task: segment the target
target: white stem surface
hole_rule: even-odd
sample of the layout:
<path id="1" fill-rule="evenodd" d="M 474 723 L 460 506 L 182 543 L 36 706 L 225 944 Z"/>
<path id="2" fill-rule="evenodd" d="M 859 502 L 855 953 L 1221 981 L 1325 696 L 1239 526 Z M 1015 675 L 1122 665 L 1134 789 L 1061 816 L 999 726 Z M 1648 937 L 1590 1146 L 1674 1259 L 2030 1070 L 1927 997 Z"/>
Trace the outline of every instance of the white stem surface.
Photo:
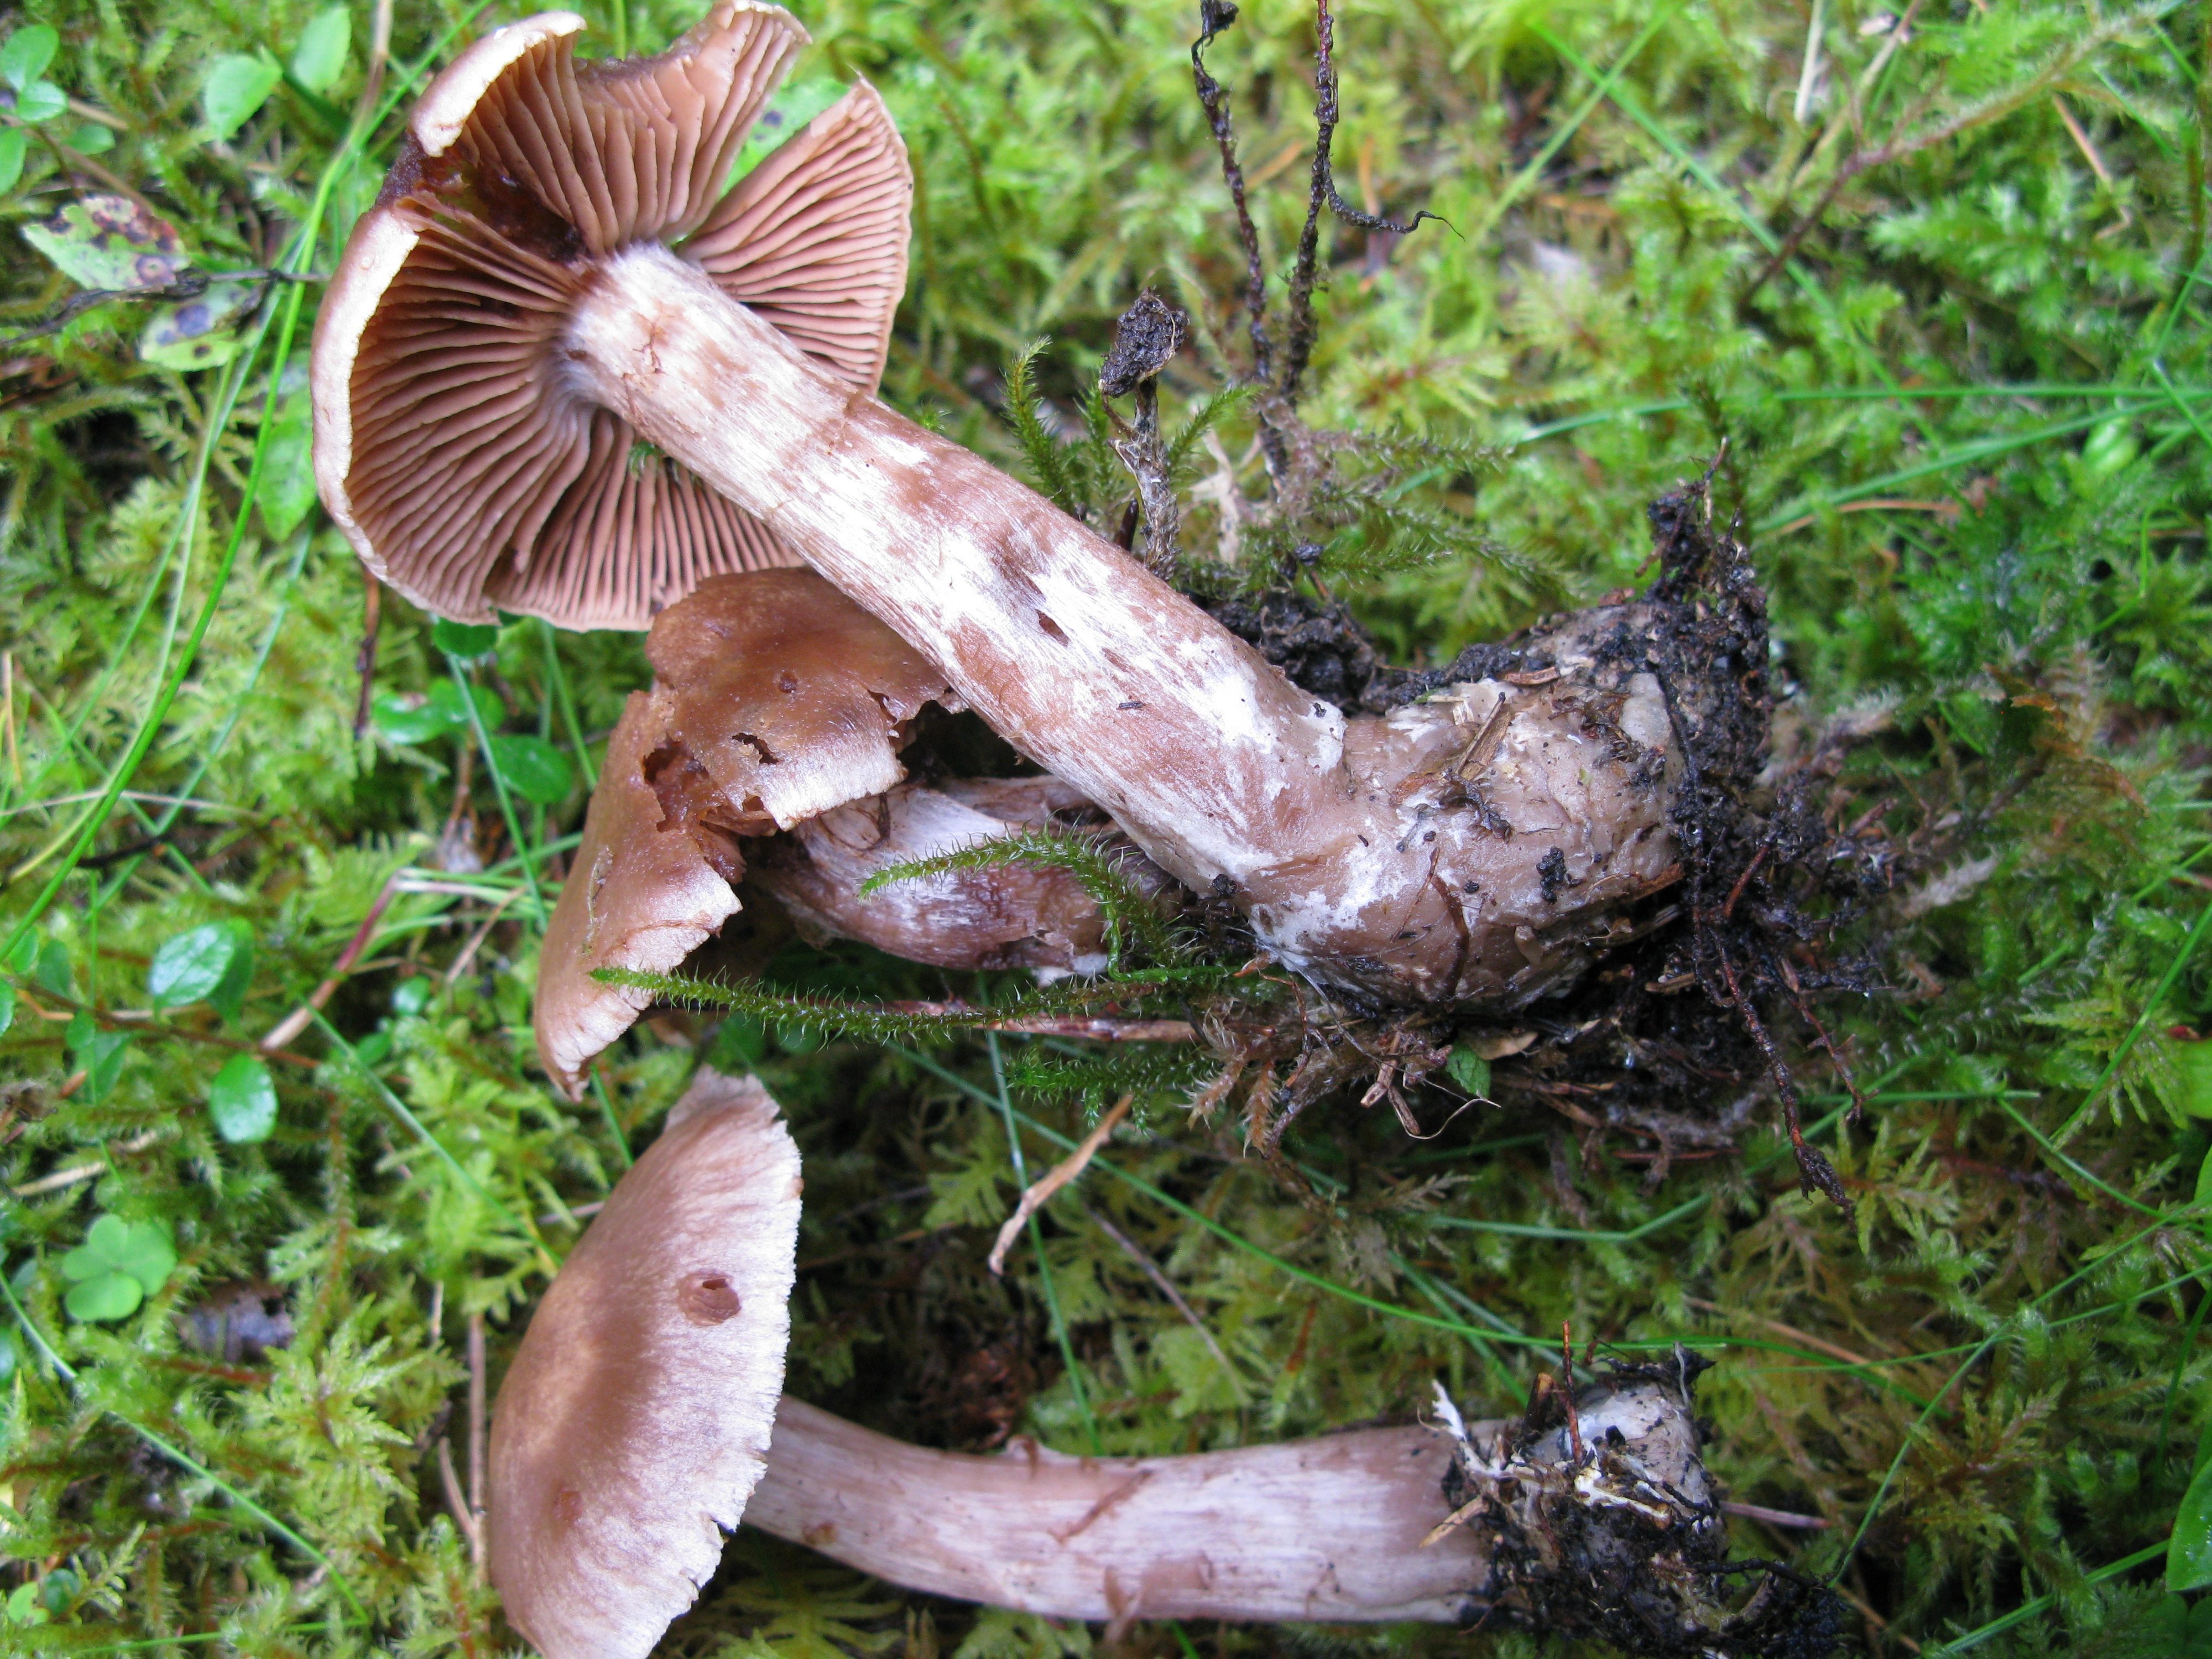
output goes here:
<path id="1" fill-rule="evenodd" d="M 927 1450 L 885 1437 L 787 1396 L 780 1403 L 766 1473 L 745 1509 L 745 1522 L 908 1589 L 1061 1618 L 1457 1622 L 1486 1572 L 1480 1531 L 1459 1527 L 1427 1548 L 1421 1540 L 1449 1513 L 1441 1488 L 1454 1451 L 1451 1439 L 1422 1427 L 1358 1430 L 1318 1439 L 1179 1457 L 1079 1459 L 1021 1440 L 994 1456 Z"/>
<path id="2" fill-rule="evenodd" d="M 944 669 L 971 708 L 1036 761 L 1097 801 L 1167 868 L 1202 892 L 1221 874 L 1243 886 L 1273 866 L 1313 855 L 1316 825 L 1344 817 L 1341 714 L 1297 690 L 1254 653 L 1115 546 L 976 457 L 838 380 L 693 267 L 657 245 L 640 245 L 605 263 L 574 315 L 568 337 L 579 387 L 782 536 L 824 575 Z"/>

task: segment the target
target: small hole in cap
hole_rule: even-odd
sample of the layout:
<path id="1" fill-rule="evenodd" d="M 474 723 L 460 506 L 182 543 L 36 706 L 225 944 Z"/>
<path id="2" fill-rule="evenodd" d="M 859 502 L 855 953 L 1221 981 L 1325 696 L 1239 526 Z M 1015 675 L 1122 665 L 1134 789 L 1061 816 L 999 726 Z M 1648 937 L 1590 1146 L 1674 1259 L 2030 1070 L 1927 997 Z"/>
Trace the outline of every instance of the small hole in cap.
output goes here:
<path id="1" fill-rule="evenodd" d="M 708 1326 L 720 1323 L 737 1315 L 742 1307 L 739 1297 L 726 1275 L 714 1273 L 695 1273 L 685 1277 L 678 1288 L 678 1304 L 685 1317 L 696 1325 Z"/>
<path id="2" fill-rule="evenodd" d="M 580 1518 L 583 1506 L 580 1493 L 574 1488 L 563 1486 L 555 1495 L 554 1506 L 556 1518 L 562 1526 L 574 1527 Z"/>

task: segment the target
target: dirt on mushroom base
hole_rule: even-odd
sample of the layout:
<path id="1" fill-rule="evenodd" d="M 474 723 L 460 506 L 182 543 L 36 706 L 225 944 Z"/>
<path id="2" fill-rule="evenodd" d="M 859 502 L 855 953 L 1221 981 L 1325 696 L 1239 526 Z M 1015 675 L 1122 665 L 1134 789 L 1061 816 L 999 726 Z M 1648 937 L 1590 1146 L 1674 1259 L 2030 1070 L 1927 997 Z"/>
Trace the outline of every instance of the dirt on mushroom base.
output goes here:
<path id="1" fill-rule="evenodd" d="M 1814 795 L 1840 756 L 1826 744 L 1784 769 L 1774 763 L 1765 601 L 1744 545 L 1711 527 L 1705 482 L 1655 501 L 1648 512 L 1661 574 L 1634 607 L 1640 624 L 1597 635 L 1600 673 L 1652 672 L 1662 685 L 1684 770 L 1668 814 L 1680 878 L 1621 909 L 1588 972 L 1567 988 L 1504 1018 L 1465 1006 L 1392 1010 L 1299 988 L 1297 1020 L 1286 1024 L 1266 1006 L 1217 1006 L 1201 1026 L 1229 1062 L 1214 1098 L 1239 1097 L 1255 1146 L 1271 1157 L 1291 1121 L 1332 1092 L 1358 1088 L 1363 1106 L 1389 1101 L 1413 1134 L 1435 1133 L 1435 1106 L 1415 1104 L 1416 1086 L 1448 1073 L 1462 1089 L 1504 1103 L 1540 1105 L 1566 1120 L 1587 1158 L 1622 1133 L 1646 1142 L 1655 1182 L 1677 1158 L 1732 1149 L 1762 1091 L 1779 1098 L 1806 1185 L 1848 1206 L 1843 1186 L 1823 1155 L 1802 1141 L 1788 1051 L 1807 1039 L 1826 1046 L 1815 1005 L 1827 997 L 1875 989 L 1877 975 L 1863 956 L 1838 960 L 1833 941 L 1894 881 L 1896 860 L 1880 830 L 1830 829 Z M 1281 592 L 1211 601 L 1209 610 L 1303 688 L 1367 713 L 1384 713 L 1468 680 L 1528 682 L 1557 672 L 1553 646 L 1577 617 L 1553 617 L 1504 641 L 1476 644 L 1440 670 L 1389 667 L 1346 605 Z M 1236 925 L 1223 908 L 1212 919 L 1217 933 Z"/>

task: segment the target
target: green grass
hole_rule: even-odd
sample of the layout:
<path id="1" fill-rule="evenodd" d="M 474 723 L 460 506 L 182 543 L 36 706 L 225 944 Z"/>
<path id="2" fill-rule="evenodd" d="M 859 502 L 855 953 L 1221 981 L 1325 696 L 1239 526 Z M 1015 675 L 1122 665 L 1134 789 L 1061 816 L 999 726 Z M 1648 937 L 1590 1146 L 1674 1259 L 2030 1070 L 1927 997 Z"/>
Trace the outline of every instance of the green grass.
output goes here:
<path id="1" fill-rule="evenodd" d="M 1683 1341 L 1719 1361 L 1704 1396 L 1732 1495 L 1827 1526 L 1738 1524 L 1740 1548 L 1838 1577 L 1873 1652 L 2144 1655 L 2183 1651 L 2190 1608 L 2161 1584 L 2166 1542 L 2212 1423 L 2199 1182 L 2212 1147 L 2212 353 L 2207 353 L 2212 15 L 2075 0 L 1923 5 L 1900 45 L 1872 7 L 1823 0 L 1815 97 L 1799 112 L 1812 7 L 1795 0 L 1412 0 L 1346 6 L 1336 172 L 1347 198 L 1444 216 L 1387 246 L 1335 237 L 1308 415 L 1449 456 L 1389 486 L 1431 556 L 1378 569 L 1372 521 L 1349 521 L 1328 554 L 1340 581 L 1401 661 L 1443 662 L 1463 645 L 1628 583 L 1643 559 L 1644 502 L 1728 452 L 1714 483 L 1771 590 L 1786 739 L 1850 713 L 1870 732 L 1833 777 L 1831 817 L 1872 813 L 1899 840 L 1902 884 L 1969 867 L 1978 879 L 1887 925 L 1875 994 L 1829 1008 L 1871 1109 L 1816 1129 L 1856 1205 L 1800 1194 L 1763 1105 L 1732 1153 L 1647 1180 L 1649 1143 L 1583 1145 L 1567 1121 L 1483 1109 L 1409 1142 L 1388 1114 L 1325 1104 L 1285 1140 L 1283 1176 L 1243 1156 L 1241 1123 L 1188 1117 L 1165 1065 L 1091 1171 L 1056 1199 L 1000 1279 L 982 1259 L 1025 1174 L 1084 1131 L 1081 1056 L 1025 1039 L 932 1035 L 889 1047 L 703 1017 L 619 1046 L 583 1109 L 562 1103 L 536 1070 L 527 1031 L 544 914 L 622 697 L 647 677 L 634 639 L 506 627 L 480 660 L 387 593 L 373 690 L 417 697 L 447 676 L 494 695 L 468 725 L 419 744 L 355 735 L 362 590 L 335 530 L 303 512 L 299 375 L 319 295 L 347 227 L 373 198 L 416 77 L 510 11 L 398 7 L 380 92 L 364 101 L 365 8 L 345 66 L 280 85 L 230 137 L 204 136 L 210 67 L 225 53 L 289 64 L 319 5 L 28 4 L 58 27 L 46 79 L 78 101 L 28 131 L 21 178 L 0 198 L 1 334 L 41 319 L 76 286 L 15 233 L 121 179 L 149 198 L 204 269 L 304 277 L 270 283 L 225 364 L 179 373 L 136 353 L 155 302 L 115 301 L 0 351 L 0 1599 L 46 1621 L 0 1630 L 21 1651 L 488 1654 L 510 1645 L 447 1509 L 438 1443 L 465 1440 L 468 1320 L 488 1320 L 495 1377 L 550 1267 L 705 1054 L 757 1066 L 785 1103 L 808 1164 L 793 1390 L 877 1427 L 977 1447 L 1011 1431 L 1109 1454 L 1221 1446 L 1407 1413 L 1431 1379 L 1501 1413 L 1554 1355 L 1561 1322 L 1627 1352 Z M 900 119 L 919 182 L 913 277 L 884 393 L 896 404 L 1018 470 L 1002 375 L 1041 337 L 1027 434 L 1078 429 L 1114 318 L 1147 283 L 1198 316 L 1196 346 L 1170 373 L 1170 430 L 1242 362 L 1239 258 L 1185 57 L 1194 8 L 1015 0 L 804 4 L 816 43 L 801 73 L 866 74 Z M 804 1553 L 746 1535 L 671 1651 L 814 1659 L 834 1652 L 994 1655 L 1088 1651 L 1082 1629 L 908 1601 Z M 1279 295 L 1303 209 L 1311 12 L 1261 2 L 1210 50 L 1231 90 Z M 127 1318 L 73 1320 L 59 1262 L 101 1213 L 156 1223 L 180 1264 Z M 1534 1651 L 1528 1638 L 1144 1628 L 1132 1640 L 1156 1654 Z M 244 923 L 248 978 L 229 1010 L 151 1007 L 149 974 L 166 942 L 216 922 Z M 208 1098 L 217 1069 L 301 1008 L 358 935 L 350 972 L 269 1058 L 279 1120 L 265 1139 L 228 1141 Z M 939 978 L 852 949 L 786 957 L 782 982 L 822 1000 L 939 996 Z M 240 1283 L 281 1297 L 290 1344 L 238 1359 L 196 1350 L 183 1316 Z M 577 781 L 542 807 L 499 767 L 496 737 L 538 738 L 568 752 Z M 1221 446 L 1249 493 L 1259 488 L 1249 410 L 1218 410 Z M 634 3 L 619 25 L 653 47 L 692 20 L 678 4 Z M 1099 1223 L 1176 1284 L 1200 1332 Z M 1202 557 L 1220 526 L 1202 503 L 1185 540 Z"/>

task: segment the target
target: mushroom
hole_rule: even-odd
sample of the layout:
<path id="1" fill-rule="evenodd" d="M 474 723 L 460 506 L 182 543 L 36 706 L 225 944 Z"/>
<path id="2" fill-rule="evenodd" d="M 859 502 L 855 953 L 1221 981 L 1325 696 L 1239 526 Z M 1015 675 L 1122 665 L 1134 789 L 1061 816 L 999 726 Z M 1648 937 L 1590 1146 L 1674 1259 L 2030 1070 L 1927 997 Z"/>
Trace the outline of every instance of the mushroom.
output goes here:
<path id="1" fill-rule="evenodd" d="M 644 628 L 656 612 L 713 574 L 800 562 L 769 527 L 646 443 L 625 420 L 576 386 L 563 333 L 568 309 L 599 262 L 632 242 L 676 246 L 693 270 L 851 391 L 872 392 L 881 374 L 892 316 L 904 287 L 911 181 L 896 130 L 872 88 L 860 84 L 724 191 L 733 160 L 806 33 L 781 8 L 727 0 L 657 58 L 575 64 L 569 46 L 583 19 L 553 11 L 491 32 L 463 52 L 422 95 L 380 201 L 357 224 L 318 320 L 313 362 L 318 479 L 332 516 L 375 574 L 429 610 L 462 621 L 491 621 L 495 609 L 540 616 L 567 628 Z"/>
<path id="2" fill-rule="evenodd" d="M 769 845 L 752 869 L 755 881 L 775 896 L 803 933 L 854 939 L 906 959 L 953 969 L 1031 968 L 1043 978 L 1100 972 L 1109 965 L 1106 920 L 1095 896 L 1064 868 L 1009 864 L 942 872 L 863 892 L 866 882 L 886 870 L 1033 830 L 1083 823 L 1099 816 L 1088 800 L 1058 779 L 1043 776 L 1006 779 L 943 779 L 932 785 L 906 784 L 797 825 L 789 837 Z M 1123 842 L 1122 873 L 1144 889 L 1164 887 L 1164 878 Z"/>
<path id="3" fill-rule="evenodd" d="M 645 1656 L 711 1574 L 764 1466 L 788 1339 L 800 1190 L 798 1152 L 761 1085 L 702 1070 L 653 1144 L 622 1179 L 541 1302 L 501 1388 L 490 1439 L 488 1565 L 512 1624 L 550 1659 Z"/>
<path id="4" fill-rule="evenodd" d="M 744 1520 L 910 1589 L 1066 1618 L 1462 1621 L 1494 1613 L 1653 1653 L 1743 1656 L 1775 1650 L 1766 1638 L 1823 1616 L 1820 1593 L 1772 1574 L 1739 1613 L 1718 1499 L 1701 1463 L 1686 1354 L 1654 1366 L 1626 1366 L 1571 1395 L 1544 1376 L 1522 1419 L 1469 1425 L 1439 1388 L 1435 1425 L 1364 1429 L 1293 1443 L 1158 1458 L 1067 1457 L 1025 1439 L 993 1457 L 966 1456 L 900 1443 L 788 1397 L 775 1404 L 787 1334 L 783 1302 L 794 1279 L 798 1158 L 759 1084 L 702 1071 L 658 1141 L 620 1181 L 534 1316 L 494 1407 L 489 1565 L 511 1621 L 550 1659 L 643 1656 L 714 1568 L 722 1528 Z"/>
<path id="5" fill-rule="evenodd" d="M 925 703 L 961 707 L 939 672 L 811 570 L 776 569 L 712 578 L 655 619 L 646 649 L 657 677 L 652 691 L 633 694 L 612 736 L 575 857 L 541 946 L 534 1021 L 542 1064 L 572 1099 L 580 1092 L 584 1066 L 641 1017 L 651 994 L 592 978 L 603 967 L 671 973 L 720 934 L 743 904 L 738 888 L 777 899 L 804 931 L 854 938 L 911 958 L 951 968 L 1030 967 L 1049 973 L 1091 972 L 1104 965 L 1105 923 L 1096 900 L 1066 871 L 1007 866 L 950 872 L 861 896 L 862 883 L 892 866 L 1036 828 L 1096 817 L 1081 795 L 1048 777 L 907 784 L 898 755 Z M 1132 873 L 1158 878 L 1134 858 Z"/>
<path id="6" fill-rule="evenodd" d="M 574 17 L 556 13 L 500 30 L 470 49 L 427 93 L 380 207 L 356 233 L 318 336 L 318 472 L 333 514 L 374 568 L 413 573 L 418 591 L 465 606 L 482 559 L 510 560 L 480 586 L 502 602 L 585 587 L 577 527 L 636 499 L 621 460 L 633 433 L 684 469 L 685 511 L 748 514 L 927 658 L 996 732 L 1104 810 L 1160 867 L 1195 890 L 1233 899 L 1269 952 L 1317 982 L 1384 1002 L 1521 1006 L 1577 974 L 1621 906 L 1677 878 L 1668 812 L 1683 766 L 1658 675 L 1667 618 L 1650 603 L 1591 611 L 1531 643 L 1533 673 L 1455 688 L 1449 701 L 1354 720 L 1305 692 L 1126 553 L 974 455 L 872 399 L 847 362 L 729 278 L 720 239 L 770 213 L 763 185 L 740 184 L 753 206 L 708 208 L 712 179 L 799 29 L 778 10 L 726 3 L 665 56 L 631 65 L 574 66 Z M 864 142 L 817 146 L 789 164 L 787 198 L 866 201 L 884 226 L 903 210 L 902 153 L 865 87 L 838 107 Z M 690 124 L 665 143 L 645 142 L 648 110 L 682 106 Z M 629 588 L 592 614 L 635 617 L 672 582 Z M 687 164 L 680 190 L 638 161 L 672 149 Z M 822 209 L 803 221 L 840 251 L 853 242 Z M 483 387 L 458 386 L 454 363 L 497 370 Z M 418 470 L 437 480 L 427 497 L 398 493 Z"/>

